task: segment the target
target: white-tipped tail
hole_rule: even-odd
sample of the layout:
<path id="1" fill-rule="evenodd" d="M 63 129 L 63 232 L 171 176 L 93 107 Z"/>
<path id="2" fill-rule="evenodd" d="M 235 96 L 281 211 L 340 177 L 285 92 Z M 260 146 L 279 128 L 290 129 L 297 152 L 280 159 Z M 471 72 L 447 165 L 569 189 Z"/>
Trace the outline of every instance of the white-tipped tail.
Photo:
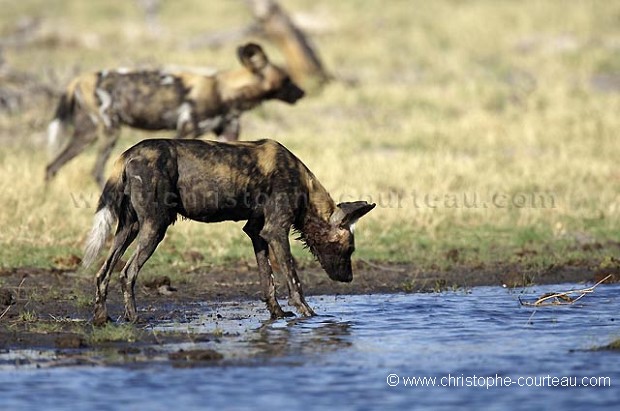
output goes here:
<path id="1" fill-rule="evenodd" d="M 62 124 L 60 119 L 54 119 L 48 126 L 47 132 L 48 144 L 48 152 L 50 156 L 52 156 L 57 153 L 60 149 L 61 142 L 60 141 L 60 136 L 62 129 Z"/>
<path id="2" fill-rule="evenodd" d="M 85 268 L 91 265 L 97 257 L 103 247 L 111 229 L 112 225 L 115 221 L 115 218 L 109 208 L 105 207 L 100 210 L 95 214 L 92 227 L 85 245 L 84 257 L 82 263 Z"/>

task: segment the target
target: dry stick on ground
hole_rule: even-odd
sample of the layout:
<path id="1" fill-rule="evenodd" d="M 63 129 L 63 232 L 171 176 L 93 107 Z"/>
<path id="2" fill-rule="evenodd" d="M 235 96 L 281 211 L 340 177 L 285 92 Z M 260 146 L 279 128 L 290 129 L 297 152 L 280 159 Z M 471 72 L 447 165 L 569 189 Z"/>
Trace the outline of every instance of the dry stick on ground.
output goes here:
<path id="1" fill-rule="evenodd" d="M 396 268 L 378 264 L 370 262 L 370 261 L 364 259 L 360 259 L 359 261 L 369 266 L 370 267 L 382 270 L 396 272 L 405 272 L 406 270 L 407 269 L 401 268 Z"/>
<path id="2" fill-rule="evenodd" d="M 2 313 L 1 315 L 0 313 L 0 320 L 4 317 L 11 307 L 11 305 L 9 305 Z"/>
<path id="3" fill-rule="evenodd" d="M 24 283 L 27 277 L 25 275 L 21 280 L 18 286 L 16 291 L 16 295 L 15 299 L 18 300 L 20 298 L 20 294 L 22 286 Z"/>
<path id="4" fill-rule="evenodd" d="M 520 297 L 519 298 L 520 305 L 540 307 L 542 306 L 565 305 L 573 304 L 588 294 L 593 292 L 597 286 L 614 276 L 610 274 L 592 286 L 586 288 L 575 290 L 570 290 L 565 292 L 553 293 L 549 293 L 544 295 L 534 302 L 528 302 L 522 301 Z M 581 294 L 575 298 L 570 297 L 570 294 Z"/>

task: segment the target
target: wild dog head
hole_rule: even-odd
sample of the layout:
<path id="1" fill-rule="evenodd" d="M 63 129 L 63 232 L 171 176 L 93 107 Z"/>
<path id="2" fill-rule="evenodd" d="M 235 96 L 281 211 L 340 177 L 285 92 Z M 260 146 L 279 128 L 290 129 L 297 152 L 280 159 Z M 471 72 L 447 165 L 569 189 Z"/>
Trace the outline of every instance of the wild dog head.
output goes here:
<path id="1" fill-rule="evenodd" d="M 281 68 L 271 63 L 261 47 L 253 43 L 249 43 L 239 47 L 237 51 L 238 57 L 241 63 L 248 72 L 252 74 L 254 80 L 258 82 L 260 88 L 263 93 L 262 99 L 275 99 L 283 101 L 289 104 L 294 104 L 305 95 L 304 91 L 293 82 L 287 72 Z"/>
<path id="2" fill-rule="evenodd" d="M 353 202 L 339 203 L 330 218 L 327 227 L 322 227 L 320 236 L 313 235 L 315 241 L 305 241 L 309 246 L 323 268 L 332 280 L 342 282 L 351 282 L 353 278 L 351 262 L 351 256 L 355 250 L 354 235 L 354 226 L 358 219 L 365 215 L 375 207 L 375 204 L 370 204 L 365 201 L 357 201 Z M 307 236 L 305 240 L 311 240 Z"/>

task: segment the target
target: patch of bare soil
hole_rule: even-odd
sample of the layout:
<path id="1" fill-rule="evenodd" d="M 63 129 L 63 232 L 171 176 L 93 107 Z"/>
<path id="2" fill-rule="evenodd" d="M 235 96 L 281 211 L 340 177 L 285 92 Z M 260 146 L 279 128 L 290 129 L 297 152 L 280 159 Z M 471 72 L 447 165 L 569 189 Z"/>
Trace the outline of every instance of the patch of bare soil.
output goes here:
<path id="1" fill-rule="evenodd" d="M 169 277 L 142 278 L 138 280 L 137 299 L 141 323 L 131 327 L 129 335 L 102 337 L 90 323 L 94 288 L 94 278 L 70 269 L 15 268 L 0 270 L 0 353 L 9 353 L 15 350 L 55 350 L 55 364 L 66 365 L 139 362 L 151 360 L 161 354 L 151 347 L 182 342 L 226 338 L 226 335 L 186 335 L 154 332 L 152 326 L 165 321 L 183 323 L 199 315 L 200 308 L 197 303 L 216 303 L 227 301 L 259 301 L 261 293 L 256 267 L 245 263 L 224 267 L 208 267 L 195 269 L 183 276 L 172 276 L 181 279 L 175 283 Z M 614 282 L 620 278 L 620 263 L 602 269 L 599 261 L 577 261 L 567 265 L 534 268 L 516 264 L 496 264 L 484 266 L 455 266 L 447 270 L 423 271 L 412 265 L 376 263 L 357 260 L 353 283 L 334 283 L 316 264 L 300 268 L 300 277 L 307 295 L 364 294 L 415 292 L 436 292 L 448 289 L 479 286 L 500 286 L 515 287 L 537 284 L 596 282 L 608 274 L 614 274 Z M 180 352 L 164 354 L 165 359 L 178 363 L 208 363 L 221 360 L 221 356 L 213 352 Z M 111 283 L 108 305 L 110 314 L 118 319 L 117 328 L 124 326 L 121 317 L 123 311 L 119 282 L 115 278 Z M 106 360 L 97 360 L 93 352 L 114 352 L 115 356 L 105 355 Z M 285 298 L 285 285 L 279 288 L 280 300 Z M 269 317 L 265 310 L 265 321 Z"/>

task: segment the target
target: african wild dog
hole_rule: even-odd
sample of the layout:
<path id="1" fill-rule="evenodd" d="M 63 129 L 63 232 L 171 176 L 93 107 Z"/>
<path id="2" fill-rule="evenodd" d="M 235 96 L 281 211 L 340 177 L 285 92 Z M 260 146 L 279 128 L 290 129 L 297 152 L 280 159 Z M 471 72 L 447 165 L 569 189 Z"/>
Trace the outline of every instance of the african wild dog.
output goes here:
<path id="1" fill-rule="evenodd" d="M 48 165 L 46 171 L 46 181 L 51 180 L 62 167 L 97 139 L 97 134 L 101 135 L 101 144 L 92 174 L 99 184 L 103 186 L 103 176 L 105 165 L 118 138 L 121 125 L 146 130 L 177 130 L 176 138 L 196 137 L 211 131 L 224 140 L 237 140 L 239 133 L 239 119 L 241 112 L 251 109 L 266 100 L 275 99 L 293 104 L 304 95 L 303 91 L 292 82 L 286 72 L 270 62 L 260 46 L 250 43 L 238 48 L 238 57 L 243 67 L 236 70 L 220 72 L 210 76 L 188 72 L 112 70 L 82 75 L 72 81 L 61 98 L 54 119 L 48 127 L 48 139 L 51 150 L 56 146 L 59 135 L 67 125 L 73 124 L 74 130 L 67 145 Z"/>
<path id="2" fill-rule="evenodd" d="M 274 140 L 234 143 L 194 140 L 151 139 L 140 142 L 122 154 L 115 164 L 114 169 L 103 190 L 86 247 L 83 265 L 90 266 L 103 246 L 114 222 L 118 221 L 114 240 L 109 254 L 96 276 L 97 282 L 94 323 L 100 325 L 108 320 L 106 301 L 111 272 L 130 244 L 138 237 L 136 250 L 121 271 L 121 282 L 125 304 L 125 318 L 134 322 L 137 318 L 134 289 L 138 273 L 163 238 L 168 227 L 175 222 L 177 215 L 201 222 L 211 222 L 248 220 L 243 229 L 252 240 L 265 301 L 273 319 L 294 314 L 283 311 L 277 300 L 272 268 L 277 266 L 286 276 L 290 302 L 304 317 L 315 314 L 305 301 L 292 257 L 288 237 L 293 227 L 333 281 L 352 282 L 351 256 L 354 250 L 353 224 L 376 205 L 362 201 L 336 204 L 309 169 L 293 154 Z"/>

